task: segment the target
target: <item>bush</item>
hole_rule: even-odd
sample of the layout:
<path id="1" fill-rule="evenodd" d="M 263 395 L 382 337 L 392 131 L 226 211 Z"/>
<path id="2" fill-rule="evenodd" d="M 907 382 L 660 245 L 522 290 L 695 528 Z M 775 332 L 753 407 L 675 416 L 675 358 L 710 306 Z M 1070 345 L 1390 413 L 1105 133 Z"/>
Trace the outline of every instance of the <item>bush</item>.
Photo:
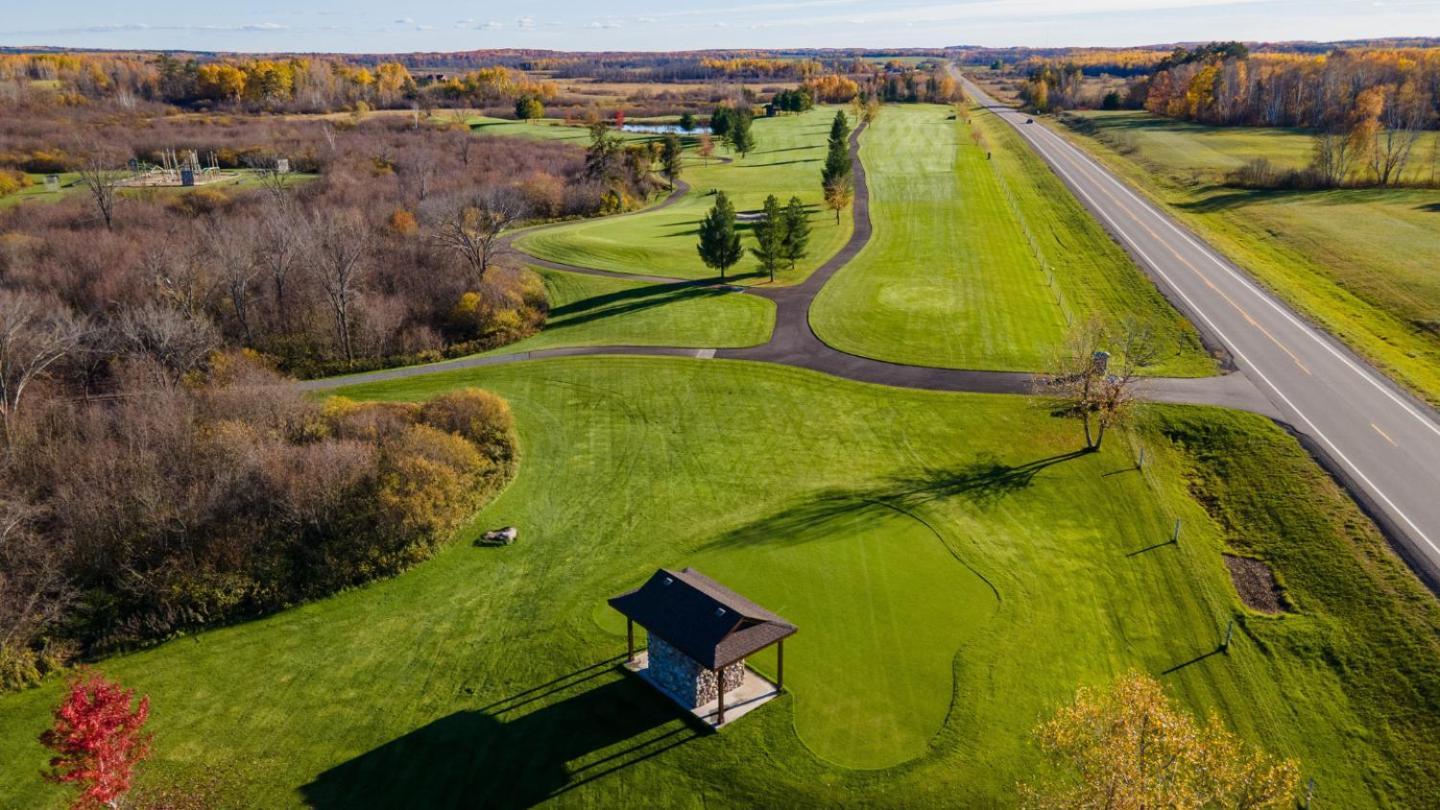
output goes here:
<path id="1" fill-rule="evenodd" d="M 1323 186 L 1323 180 L 1317 172 L 1307 169 L 1282 169 L 1275 166 L 1266 158 L 1258 157 L 1248 161 L 1239 168 L 1230 172 L 1226 179 L 1227 184 L 1235 187 L 1262 190 L 1303 190 L 1317 188 Z"/>
<path id="2" fill-rule="evenodd" d="M 32 684 L 74 655 L 106 653 L 190 629 L 257 615 L 403 570 L 425 559 L 446 541 L 463 520 L 497 491 L 513 471 L 517 451 L 513 420 L 504 399 L 479 390 L 456 391 L 427 404 L 360 403 L 337 397 L 319 405 L 254 366 L 232 358 L 216 363 L 225 381 L 90 402 L 47 401 L 33 428 L 18 432 L 11 463 L 0 469 L 0 492 L 28 502 L 0 506 L 28 517 L 23 536 L 35 542 L 0 544 L 0 648 L 0 690 Z M 29 569 L 60 572 L 47 581 L 26 576 Z M 40 599 L 47 608 L 43 617 L 26 608 Z"/>
<path id="3" fill-rule="evenodd" d="M 33 184 L 31 178 L 23 172 L 7 169 L 0 169 L 0 197 L 16 192 Z"/>
<path id="4" fill-rule="evenodd" d="M 493 393 L 479 389 L 469 388 L 439 396 L 420 406 L 419 418 L 424 424 L 463 437 L 478 446 L 491 463 L 504 467 L 511 463 L 516 443 L 515 425 L 513 415 L 506 401 Z"/>

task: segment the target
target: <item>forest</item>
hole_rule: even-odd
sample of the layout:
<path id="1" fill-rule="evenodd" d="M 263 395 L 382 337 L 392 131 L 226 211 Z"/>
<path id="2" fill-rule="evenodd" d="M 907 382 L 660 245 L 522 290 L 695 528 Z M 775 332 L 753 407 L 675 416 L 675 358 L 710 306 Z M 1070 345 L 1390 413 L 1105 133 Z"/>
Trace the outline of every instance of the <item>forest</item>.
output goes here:
<path id="1" fill-rule="evenodd" d="M 1075 109 L 1144 109 L 1156 115 L 1209 125 L 1302 128 L 1314 133 L 1313 159 L 1308 169 L 1280 172 L 1260 158 L 1231 178 L 1237 185 L 1267 188 L 1322 188 L 1357 185 L 1393 186 L 1401 183 L 1414 159 L 1421 133 L 1440 123 L 1440 48 L 1339 49 L 1325 54 L 1254 52 L 1243 43 L 1231 42 L 1176 49 L 1137 73 L 1144 52 L 1088 53 L 1085 58 L 1025 63 L 1019 94 L 1029 108 L 1043 113 Z M 1090 76 L 1128 76 L 1123 85 L 1096 85 Z"/>

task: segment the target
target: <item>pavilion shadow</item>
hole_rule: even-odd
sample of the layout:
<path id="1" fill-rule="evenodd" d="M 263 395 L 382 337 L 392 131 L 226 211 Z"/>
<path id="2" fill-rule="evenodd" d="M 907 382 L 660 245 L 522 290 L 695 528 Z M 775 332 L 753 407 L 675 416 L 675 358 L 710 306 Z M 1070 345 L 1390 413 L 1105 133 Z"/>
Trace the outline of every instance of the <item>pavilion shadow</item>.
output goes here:
<path id="1" fill-rule="evenodd" d="M 589 684 L 599 675 L 616 675 L 614 662 L 604 662 L 517 694 L 482 709 L 455 712 L 322 773 L 299 790 L 308 806 L 325 810 L 344 808 L 525 808 L 663 753 L 704 733 L 679 718 L 672 705 L 636 679 L 623 676 L 593 688 Z"/>

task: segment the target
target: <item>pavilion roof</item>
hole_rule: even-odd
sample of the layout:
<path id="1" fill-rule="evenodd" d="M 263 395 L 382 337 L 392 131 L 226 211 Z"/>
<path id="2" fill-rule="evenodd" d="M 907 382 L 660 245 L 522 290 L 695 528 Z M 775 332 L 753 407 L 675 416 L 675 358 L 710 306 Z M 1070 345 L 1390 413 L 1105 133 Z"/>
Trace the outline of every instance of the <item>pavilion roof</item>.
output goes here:
<path id="1" fill-rule="evenodd" d="M 748 656 L 796 632 L 797 628 L 790 622 L 691 568 L 678 571 L 661 569 L 639 588 L 609 599 L 609 604 L 621 613 L 707 668 L 718 669 Z"/>

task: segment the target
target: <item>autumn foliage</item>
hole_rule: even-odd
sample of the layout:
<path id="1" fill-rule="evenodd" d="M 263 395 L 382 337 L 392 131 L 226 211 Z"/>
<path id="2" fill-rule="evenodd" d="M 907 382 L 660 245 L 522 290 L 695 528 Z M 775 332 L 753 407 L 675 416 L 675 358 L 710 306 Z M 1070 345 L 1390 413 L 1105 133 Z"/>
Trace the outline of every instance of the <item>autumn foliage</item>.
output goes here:
<path id="1" fill-rule="evenodd" d="M 1021 793 L 1028 807 L 1135 810 L 1142 808 L 1287 808 L 1293 805 L 1300 778 L 1298 762 L 1279 759 L 1244 744 L 1213 715 L 1203 725 L 1169 701 L 1158 682 L 1147 675 L 1131 673 L 1106 690 L 1080 688 L 1072 704 L 1061 709 L 1035 731 L 1039 743 L 1056 767 L 1055 779 L 1043 786 L 1021 785 Z"/>
<path id="2" fill-rule="evenodd" d="M 149 715 L 149 698 L 143 697 L 134 704 L 134 693 L 98 674 L 88 673 L 73 680 L 62 704 L 54 711 L 54 726 L 42 734 L 39 741 L 56 753 L 49 761 L 50 771 L 44 776 L 51 781 L 75 786 L 80 792 L 72 807 L 115 807 L 131 787 L 136 767 L 150 752 L 150 736 L 142 731 Z"/>

